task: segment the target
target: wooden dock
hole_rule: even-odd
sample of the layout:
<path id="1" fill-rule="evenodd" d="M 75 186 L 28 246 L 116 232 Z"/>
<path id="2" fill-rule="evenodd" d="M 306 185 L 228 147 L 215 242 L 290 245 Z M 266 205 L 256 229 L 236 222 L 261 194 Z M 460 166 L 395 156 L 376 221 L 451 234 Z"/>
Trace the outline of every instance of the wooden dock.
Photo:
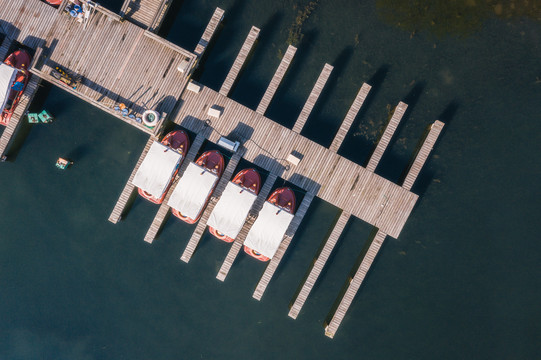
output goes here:
<path id="1" fill-rule="evenodd" d="M 385 240 L 386 234 L 381 231 L 378 231 L 369 248 L 359 267 L 349 285 L 343 297 L 330 322 L 325 328 L 325 335 L 332 338 L 335 334 L 345 315 L 364 279 L 382 245 L 384 240 Z"/>
<path id="2" fill-rule="evenodd" d="M 400 101 L 395 109 L 393 115 L 390 120 L 386 127 L 384 132 L 379 140 L 375 150 L 371 156 L 368 163 L 366 167 L 367 170 L 374 172 L 386 149 L 406 110 L 408 105 Z"/>
<path id="3" fill-rule="evenodd" d="M 233 175 L 238 163 L 242 157 L 241 151 L 237 151 L 229 161 L 214 191 L 212 196 L 197 225 L 180 259 L 185 262 L 188 263 L 193 255 L 206 228 L 209 217 L 220 197 Z"/>
<path id="4" fill-rule="evenodd" d="M 157 32 L 172 1 L 173 0 L 125 0 L 120 11 L 120 16 L 136 25 L 153 32 Z"/>
<path id="5" fill-rule="evenodd" d="M 202 57 L 210 42 L 214 34 L 222 20 L 224 15 L 224 10 L 218 7 L 215 10 L 205 30 L 194 51 L 195 55 L 197 55 L 199 59 Z"/>
<path id="6" fill-rule="evenodd" d="M 257 113 L 264 115 L 281 82 L 291 63 L 296 52 L 297 48 L 291 45 L 289 45 L 286 52 L 281 61 L 273 77 L 256 110 Z"/>
<path id="7" fill-rule="evenodd" d="M 249 213 L 248 218 L 232 245 L 217 275 L 217 280 L 224 281 L 237 256 L 240 251 L 249 231 L 268 196 L 277 178 L 277 176 L 273 174 L 269 174 L 262 187 Z"/>
<path id="8" fill-rule="evenodd" d="M 290 224 L 282 241 L 278 249 L 270 261 L 254 291 L 253 296 L 256 300 L 261 300 L 262 297 L 280 262 L 305 215 L 315 195 L 311 193 L 306 193 L 293 219 Z"/>
<path id="9" fill-rule="evenodd" d="M 341 125 L 330 146 L 329 149 L 334 152 L 338 152 L 339 149 L 353 122 L 372 87 L 368 84 L 364 83 L 358 93 L 348 112 Z"/>
<path id="10" fill-rule="evenodd" d="M 414 161 L 407 174 L 402 186 L 409 191 L 412 187 L 416 179 L 428 157 L 444 126 L 444 123 L 438 120 L 431 125 L 430 130 L 424 142 L 416 156 Z"/>
<path id="11" fill-rule="evenodd" d="M 350 214 L 346 212 L 342 212 L 332 231 L 323 248 L 317 256 L 315 261 L 313 264 L 309 274 L 306 279 L 293 304 L 290 309 L 288 316 L 296 319 L 301 310 L 324 267 L 350 218 Z"/>
<path id="12" fill-rule="evenodd" d="M 249 33 L 226 78 L 220 89 L 219 93 L 224 96 L 228 95 L 235 81 L 243 66 L 245 61 L 250 53 L 252 48 L 256 41 L 259 35 L 260 29 L 254 26 L 253 25 Z"/>
<path id="13" fill-rule="evenodd" d="M 333 65 L 325 64 L 315 84 L 294 125 L 292 130 L 295 132 L 300 134 L 307 120 L 329 77 L 333 69 Z"/>
<path id="14" fill-rule="evenodd" d="M 109 221 L 115 224 L 120 221 L 125 209 L 125 208 L 135 189 L 135 187 L 132 183 L 134 177 L 150 148 L 153 142 L 158 140 L 155 137 L 151 136 L 148 140 L 128 180 L 117 202 L 114 207 L 112 212 L 109 217 Z"/>
<path id="15" fill-rule="evenodd" d="M 168 204 L 167 204 L 171 195 L 176 187 L 181 177 L 190 163 L 194 161 L 199 151 L 205 140 L 205 136 L 201 133 L 196 136 L 196 137 L 184 159 L 177 175 L 158 210 L 156 215 L 144 238 L 145 242 L 152 243 L 163 225 L 165 219 L 169 213 L 170 208 Z"/>

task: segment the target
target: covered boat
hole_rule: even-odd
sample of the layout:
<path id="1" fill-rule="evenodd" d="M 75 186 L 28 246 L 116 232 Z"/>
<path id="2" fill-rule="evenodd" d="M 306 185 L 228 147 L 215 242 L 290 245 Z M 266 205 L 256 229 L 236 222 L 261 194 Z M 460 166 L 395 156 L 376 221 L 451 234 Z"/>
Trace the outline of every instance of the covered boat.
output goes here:
<path id="1" fill-rule="evenodd" d="M 137 171 L 132 181 L 134 185 L 150 196 L 146 198 L 150 200 L 150 197 L 154 199 L 163 199 L 171 183 L 173 178 L 177 172 L 183 157 L 179 152 L 171 150 L 168 146 L 158 142 L 154 142 L 151 146 L 144 159 Z"/>
<path id="2" fill-rule="evenodd" d="M 295 196 L 293 190 L 287 187 L 283 187 L 275 190 L 264 204 L 262 209 L 259 213 L 258 217 L 251 228 L 246 238 L 244 245 L 244 251 L 248 254 L 262 261 L 268 261 L 273 257 L 282 241 L 286 231 L 294 216 L 295 208 Z"/>
<path id="3" fill-rule="evenodd" d="M 0 83 L 0 103 L 2 111 L 0 118 L 0 124 L 7 126 L 16 107 L 19 102 L 28 82 L 30 75 L 27 70 L 31 59 L 30 55 L 23 49 L 19 49 L 8 56 L 1 66 L 2 67 Z M 8 68 L 15 69 L 15 77 L 13 78 L 12 70 L 6 69 Z"/>
<path id="4" fill-rule="evenodd" d="M 219 239 L 228 242 L 233 242 L 240 231 L 245 221 L 249 211 L 258 195 L 260 190 L 261 180 L 259 173 L 254 169 L 244 169 L 238 173 L 226 187 L 208 220 L 209 229 L 210 233 Z"/>
<path id="5" fill-rule="evenodd" d="M 138 187 L 138 193 L 144 198 L 156 204 L 161 204 L 174 178 L 178 171 L 178 168 L 182 162 L 190 146 L 188 134 L 181 130 L 177 130 L 169 133 L 162 139 L 161 144 L 162 144 L 175 152 L 181 155 L 180 161 L 165 187 L 165 189 L 159 188 L 154 189 L 154 192 L 147 192 L 142 187 Z M 163 152 L 167 151 L 167 149 L 162 151 Z"/>
<path id="6" fill-rule="evenodd" d="M 219 151 L 207 151 L 200 156 L 195 163 L 189 164 L 168 201 L 168 205 L 172 208 L 173 215 L 190 224 L 192 224 L 198 221 L 217 184 L 218 180 L 222 174 L 224 169 L 224 161 L 223 157 Z"/>

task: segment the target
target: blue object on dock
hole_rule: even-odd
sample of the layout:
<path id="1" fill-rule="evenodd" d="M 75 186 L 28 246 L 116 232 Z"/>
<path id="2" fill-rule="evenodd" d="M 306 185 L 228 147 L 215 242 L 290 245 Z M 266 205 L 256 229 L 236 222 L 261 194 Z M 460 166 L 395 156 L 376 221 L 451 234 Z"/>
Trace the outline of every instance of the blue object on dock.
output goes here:
<path id="1" fill-rule="evenodd" d="M 41 121 L 41 122 L 45 123 L 49 123 L 53 121 L 53 117 L 49 114 L 47 110 L 43 110 L 38 116 Z"/>
<path id="2" fill-rule="evenodd" d="M 27 114 L 28 118 L 28 123 L 39 123 L 40 121 L 37 113 L 29 113 Z"/>

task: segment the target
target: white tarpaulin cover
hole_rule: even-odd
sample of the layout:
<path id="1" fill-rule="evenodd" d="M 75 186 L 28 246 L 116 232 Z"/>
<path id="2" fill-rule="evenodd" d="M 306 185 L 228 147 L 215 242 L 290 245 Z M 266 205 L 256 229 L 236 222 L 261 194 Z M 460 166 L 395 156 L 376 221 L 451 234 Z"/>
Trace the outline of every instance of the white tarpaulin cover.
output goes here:
<path id="1" fill-rule="evenodd" d="M 196 219 L 206 202 L 208 196 L 218 180 L 218 177 L 214 174 L 193 163 L 190 163 L 181 179 L 179 181 L 168 202 L 168 205 L 190 219 Z"/>
<path id="2" fill-rule="evenodd" d="M 169 183 L 182 157 L 180 154 L 172 150 L 166 146 L 158 142 L 154 142 L 150 148 L 134 177 L 132 183 L 137 187 L 157 198 L 161 198 Z"/>
<path id="3" fill-rule="evenodd" d="M 279 246 L 290 223 L 295 216 L 283 210 L 279 211 L 280 208 L 268 202 L 265 202 L 263 207 L 248 234 L 244 245 L 256 251 L 269 258 L 273 257 Z"/>
<path id="4" fill-rule="evenodd" d="M 235 240 L 245 221 L 249 211 L 257 196 L 252 192 L 245 190 L 241 187 L 233 182 L 229 182 L 209 218 L 208 225 L 223 234 Z"/>
<path id="5" fill-rule="evenodd" d="M 18 70 L 1 62 L 0 67 L 0 110 L 3 110 L 9 96 L 10 90 L 11 92 L 11 87 L 15 79 Z"/>

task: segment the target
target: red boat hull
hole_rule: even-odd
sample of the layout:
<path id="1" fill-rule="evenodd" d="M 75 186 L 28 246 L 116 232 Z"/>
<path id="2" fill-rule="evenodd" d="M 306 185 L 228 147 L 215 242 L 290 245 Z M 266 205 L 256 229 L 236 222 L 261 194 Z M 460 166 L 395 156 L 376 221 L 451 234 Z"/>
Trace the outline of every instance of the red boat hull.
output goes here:
<path id="1" fill-rule="evenodd" d="M 30 63 L 31 59 L 30 55 L 24 49 L 18 49 L 7 57 L 4 63 L 17 69 L 19 69 L 14 83 L 19 82 L 23 84 L 22 90 L 18 91 L 12 89 L 8 97 L 8 102 L 2 111 L 0 118 L 0 124 L 7 126 L 15 109 L 18 104 L 23 93 L 27 85 L 30 75 L 27 69 Z"/>
<path id="2" fill-rule="evenodd" d="M 62 1 L 63 0 L 43 0 L 47 3 L 54 6 L 58 6 L 61 5 Z"/>
<path id="3" fill-rule="evenodd" d="M 190 144 L 188 135 L 184 131 L 180 130 L 176 130 L 169 133 L 162 139 L 161 143 L 167 146 L 183 155 L 188 151 Z M 151 202 L 158 204 L 162 203 L 172 183 L 172 181 L 178 173 L 178 168 L 177 168 L 161 198 L 156 198 L 139 188 L 138 189 L 138 193 L 144 198 Z M 184 157 L 180 160 L 179 166 L 181 165 Z"/>
<path id="4" fill-rule="evenodd" d="M 259 173 L 254 169 L 245 169 L 241 171 L 233 178 L 232 182 L 251 192 L 255 194 L 259 194 L 261 183 L 261 179 Z M 214 236 L 223 241 L 228 242 L 232 242 L 235 240 L 223 234 L 219 233 L 217 230 L 209 226 L 209 232 Z"/>
<path id="5" fill-rule="evenodd" d="M 285 211 L 294 214 L 295 210 L 295 205 L 296 201 L 295 196 L 293 190 L 287 187 L 283 187 L 275 190 L 269 197 L 267 201 L 275 205 L 281 207 Z M 259 260 L 265 262 L 271 259 L 244 245 L 244 251 L 249 255 Z"/>
<path id="6" fill-rule="evenodd" d="M 225 164 L 222 154 L 218 151 L 207 151 L 200 156 L 195 163 L 200 166 L 215 174 L 220 178 L 224 170 Z M 182 220 L 190 224 L 193 224 L 197 222 L 201 216 L 204 208 L 205 208 L 214 190 L 214 187 L 210 192 L 203 207 L 195 219 L 192 219 L 186 216 L 183 216 L 177 209 L 172 209 L 172 214 Z"/>

